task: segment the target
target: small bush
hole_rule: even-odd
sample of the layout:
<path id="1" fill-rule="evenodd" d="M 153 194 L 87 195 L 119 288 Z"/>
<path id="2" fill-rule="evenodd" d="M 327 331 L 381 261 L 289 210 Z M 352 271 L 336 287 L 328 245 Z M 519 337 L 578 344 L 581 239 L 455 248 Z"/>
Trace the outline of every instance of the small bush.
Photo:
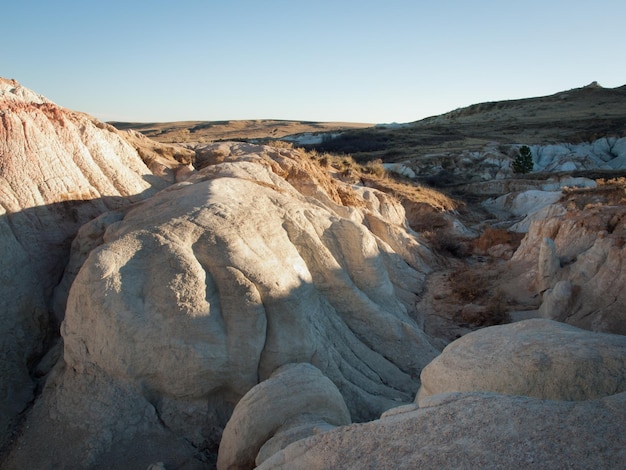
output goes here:
<path id="1" fill-rule="evenodd" d="M 384 167 L 381 159 L 371 161 L 367 162 L 363 167 L 362 172 L 376 176 L 380 178 L 384 177 L 386 175 L 386 171 Z"/>
<path id="2" fill-rule="evenodd" d="M 501 291 L 496 291 L 486 306 L 486 313 L 481 326 L 489 326 L 507 323 L 510 319 L 509 317 L 507 304 L 505 296 Z"/>
<path id="3" fill-rule="evenodd" d="M 461 301 L 472 302 L 486 294 L 488 289 L 488 280 L 480 274 L 466 268 L 461 268 L 450 274 L 449 279 L 450 285 L 454 293 Z"/>
<path id="4" fill-rule="evenodd" d="M 445 230 L 434 230 L 423 232 L 423 236 L 425 237 L 431 248 L 441 255 L 450 256 L 457 258 L 467 258 L 471 253 L 468 244 L 464 239 L 444 229 Z"/>
<path id="5" fill-rule="evenodd" d="M 292 149 L 294 148 L 292 143 L 286 141 L 278 140 L 272 140 L 266 143 L 268 145 L 275 148 L 282 149 Z"/>
<path id="6" fill-rule="evenodd" d="M 488 253 L 489 249 L 498 245 L 509 245 L 513 248 L 517 248 L 521 242 L 523 235 L 503 229 L 493 228 L 487 225 L 481 235 L 476 239 L 472 243 L 474 251 L 479 254 L 484 254 Z"/>

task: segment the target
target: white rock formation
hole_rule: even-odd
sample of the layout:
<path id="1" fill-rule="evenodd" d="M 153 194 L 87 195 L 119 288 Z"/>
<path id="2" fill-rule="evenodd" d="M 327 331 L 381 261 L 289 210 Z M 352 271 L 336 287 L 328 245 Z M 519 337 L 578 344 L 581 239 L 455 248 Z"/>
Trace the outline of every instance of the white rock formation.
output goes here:
<path id="1" fill-rule="evenodd" d="M 115 454 L 118 445 L 151 439 L 155 415 L 177 443 L 182 437 L 201 449 L 203 442 L 215 442 L 235 403 L 281 365 L 305 361 L 317 367 L 338 387 L 354 420 L 370 419 L 398 404 L 411 402 L 419 386 L 419 372 L 438 354 L 418 325 L 414 304 L 433 256 L 406 227 L 402 205 L 380 192 L 367 188 L 355 188 L 332 179 L 314 163 L 294 151 L 242 144 L 216 144 L 213 155 L 221 160 L 129 209 L 108 213 L 83 227 L 73 245 L 75 250 L 63 285 L 71 285 L 63 329 L 65 369 L 58 368 L 28 420 L 31 429 L 53 428 L 59 464 L 80 452 L 93 462 Z M 78 413 L 91 417 L 80 442 L 70 443 L 67 438 Z M 34 462 L 17 449 L 12 462 Z M 119 407 L 110 403 L 111 396 L 120 396 Z M 144 465 L 162 459 L 154 454 Z M 22 442 L 34 439 L 27 431 Z M 126 415 L 129 406 L 138 411 Z"/>
<path id="2" fill-rule="evenodd" d="M 401 175 L 411 179 L 415 179 L 416 175 L 414 171 L 409 167 L 403 164 L 397 163 L 391 163 L 387 164 L 383 164 L 383 166 L 387 171 Z"/>
<path id="3" fill-rule="evenodd" d="M 578 401 L 604 397 L 626 391 L 626 336 L 593 333 L 554 321 L 541 319 L 533 319 L 506 325 L 494 326 L 470 333 L 452 343 L 422 371 L 421 378 L 422 384 L 416 399 L 421 406 L 425 398 L 436 394 L 451 392 L 482 391 L 513 395 L 520 395 L 551 400 L 565 400 Z"/>
<path id="4" fill-rule="evenodd" d="M 568 280 L 562 280 L 557 282 L 552 288 L 547 289 L 543 296 L 542 303 L 539 309 L 539 313 L 541 317 L 549 319 L 557 320 L 560 318 L 566 318 L 571 311 L 573 306 L 573 302 L 575 295 L 574 285 Z"/>
<path id="5" fill-rule="evenodd" d="M 626 138 L 604 137 L 593 142 L 578 144 L 573 144 L 535 145 L 530 146 L 536 171 L 568 171 L 586 169 L 617 169 L 625 167 L 626 159 Z"/>
<path id="6" fill-rule="evenodd" d="M 283 365 L 267 379 L 251 389 L 238 403 L 225 429 L 220 445 L 217 469 L 247 469 L 259 464 L 272 454 L 267 450 L 279 443 L 279 450 L 294 441 L 316 433 L 317 429 L 329 430 L 334 427 L 351 423 L 350 415 L 345 403 L 337 387 L 316 368 L 308 363 Z M 262 446 L 269 455 L 257 456 Z"/>
<path id="7" fill-rule="evenodd" d="M 44 343 L 58 335 L 58 319 L 50 322 L 51 298 L 53 289 L 59 281 L 69 254 L 71 240 L 82 224 L 102 213 L 142 199 L 167 186 L 168 180 L 155 175 L 140 157 L 137 151 L 113 128 L 86 115 L 65 109 L 10 80 L 0 78 L 0 255 L 3 261 L 0 283 L 0 435 L 6 436 L 13 420 L 32 398 L 35 385 L 30 376 L 36 363 L 44 352 Z M 172 160 L 169 164 L 172 169 L 186 166 Z M 153 152 L 163 147 L 153 143 Z M 160 162 L 168 161 L 165 155 Z"/>
<path id="8" fill-rule="evenodd" d="M 515 324 L 492 327 L 470 333 L 448 346 L 422 373 L 422 385 L 415 404 L 388 410 L 379 419 L 368 423 L 343 426 L 293 442 L 260 463 L 258 469 L 409 468 L 593 468 L 610 469 L 620 465 L 626 457 L 626 438 L 620 430 L 626 423 L 626 336 L 593 333 L 548 320 L 529 320 Z"/>
<path id="9" fill-rule="evenodd" d="M 562 468 L 583 469 L 590 468 L 608 470 L 622 467 L 626 457 L 626 434 L 622 431 L 626 423 L 626 392 L 603 399 L 581 402 L 568 402 L 484 393 L 458 393 L 433 396 L 419 409 L 396 414 L 372 422 L 342 427 L 295 442 L 259 465 L 258 470 L 316 470 L 380 468 L 398 469 L 417 468 Z"/>
<path id="10" fill-rule="evenodd" d="M 424 155 L 419 158 L 403 162 L 421 177 L 431 177 L 457 180 L 476 183 L 500 181 L 506 183 L 507 179 L 515 176 L 512 169 L 512 163 L 522 144 L 514 145 L 500 145 L 496 142 L 486 145 L 481 150 L 460 150 L 437 154 Z M 626 137 L 605 137 L 592 142 L 578 144 L 564 143 L 545 145 L 530 145 L 534 165 L 533 172 L 569 172 L 577 170 L 613 170 L 626 168 Z M 570 177 L 572 185 L 589 184 L 582 179 L 578 181 Z M 553 190 L 558 188 L 548 186 L 543 190 Z M 495 191 L 501 194 L 509 191 Z"/>
<path id="11" fill-rule="evenodd" d="M 543 221 L 553 217 L 557 217 L 563 215 L 567 212 L 566 208 L 561 204 L 555 203 L 556 204 L 551 204 L 530 213 L 517 222 L 508 227 L 510 231 L 518 233 L 527 233 L 530 229 L 531 224 L 536 221 Z"/>
<path id="12" fill-rule="evenodd" d="M 526 190 L 522 192 L 512 192 L 498 197 L 485 200 L 482 204 L 486 209 L 500 218 L 505 219 L 511 217 L 522 217 L 525 219 L 517 225 L 511 228 L 512 231 L 521 232 L 527 231 L 531 220 L 537 219 L 537 214 L 542 214 L 542 219 L 545 215 L 541 212 L 554 205 L 560 199 L 562 195 L 561 191 Z"/>
<path id="13" fill-rule="evenodd" d="M 512 258 L 511 263 L 526 266 L 524 278 L 519 281 L 526 284 L 535 292 L 539 293 L 564 281 L 569 281 L 569 289 L 563 283 L 558 291 L 546 291 L 540 311 L 542 316 L 571 324 L 578 327 L 603 332 L 626 334 L 626 291 L 622 288 L 626 283 L 626 247 L 623 242 L 626 231 L 626 211 L 623 206 L 600 206 L 588 207 L 583 211 L 572 208 L 547 218 L 533 221 L 526 236 Z M 554 247 L 549 257 L 541 254 L 542 241 L 547 237 L 554 241 Z M 561 268 L 556 270 L 555 259 L 560 260 Z M 551 264 L 553 268 L 546 268 L 545 263 Z"/>

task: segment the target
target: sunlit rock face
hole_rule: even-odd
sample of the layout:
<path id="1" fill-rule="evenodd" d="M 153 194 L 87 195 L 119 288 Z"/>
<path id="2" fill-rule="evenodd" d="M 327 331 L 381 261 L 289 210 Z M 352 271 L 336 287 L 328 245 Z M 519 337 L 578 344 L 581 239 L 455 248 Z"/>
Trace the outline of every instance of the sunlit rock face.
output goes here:
<path id="1" fill-rule="evenodd" d="M 220 158 L 183 182 L 175 184 L 129 209 L 108 213 L 83 227 L 73 245 L 74 251 L 63 285 L 71 285 L 62 331 L 65 369 L 59 369 L 44 391 L 39 410 L 55 410 L 50 426 L 65 430 L 80 409 L 103 425 L 88 429 L 81 443 L 73 444 L 71 452 L 84 451 L 94 459 L 116 445 L 116 434 L 108 441 L 102 439 L 104 429 L 129 421 L 124 441 L 146 439 L 151 415 L 124 415 L 125 403 L 134 400 L 159 418 L 176 440 L 183 436 L 200 448 L 205 441 L 219 442 L 219 432 L 239 398 L 286 363 L 311 363 L 337 386 L 354 420 L 372 419 L 390 407 L 412 401 L 418 388 L 420 372 L 438 353 L 419 327 L 415 301 L 433 262 L 431 253 L 405 225 L 403 208 L 387 195 L 368 188 L 355 188 L 337 181 L 296 151 L 241 144 L 220 144 L 213 149 Z M 120 407 L 102 406 L 112 396 L 120 396 Z M 86 392 L 87 383 L 100 383 L 94 392 Z M 34 410 L 32 421 L 45 421 Z"/>
<path id="2" fill-rule="evenodd" d="M 426 264 L 410 266 L 385 240 L 368 229 L 367 221 L 391 223 L 381 215 L 392 202 L 380 194 L 383 210 L 355 209 L 303 195 L 273 170 L 287 172 L 297 162 L 289 153 L 251 147 L 246 154 L 206 168 L 183 184 L 174 185 L 128 211 L 104 230 L 103 244 L 91 252 L 72 286 L 63 331 L 66 364 L 78 370 L 94 365 L 112 376 L 140 380 L 148 389 L 174 397 L 201 398 L 216 392 L 235 400 L 281 365 L 290 362 L 310 362 L 320 368 L 343 391 L 353 414 L 362 419 L 376 414 L 414 393 L 419 371 L 436 353 L 413 319 L 411 300 L 420 289 Z M 410 234 L 399 225 L 380 234 L 395 244 L 399 236 L 410 239 Z"/>
<path id="3" fill-rule="evenodd" d="M 11 80 L 0 78 L 0 254 L 3 268 L 0 273 L 0 433 L 4 437 L 11 422 L 33 397 L 34 385 L 30 375 L 44 373 L 32 369 L 45 350 L 45 343 L 55 335 L 59 319 L 50 319 L 52 291 L 60 279 L 69 255 L 71 241 L 81 225 L 102 213 L 142 199 L 173 182 L 161 167 L 158 176 L 144 162 L 135 147 L 129 144 L 115 129 L 84 114 L 65 109 Z M 160 163 L 169 161 L 170 173 L 187 165 L 165 158 Z"/>
<path id="4" fill-rule="evenodd" d="M 541 316 L 590 330 L 609 333 L 626 334 L 626 292 L 623 288 L 626 278 L 626 247 L 623 242 L 626 231 L 626 210 L 623 205 L 595 205 L 579 210 L 574 207 L 565 208 L 560 205 L 554 205 L 560 209 L 555 213 L 546 213 L 546 218 L 539 218 L 531 223 L 527 234 L 512 258 L 511 263 L 527 266 L 525 276 L 520 281 L 531 287 L 542 299 Z"/>
<path id="5" fill-rule="evenodd" d="M 626 391 L 626 336 L 594 333 L 557 322 L 544 319 L 533 319 L 520 322 L 487 328 L 470 333 L 452 343 L 421 372 L 422 385 L 416 400 L 421 404 L 426 397 L 442 393 L 474 391 L 483 391 L 535 397 L 540 399 L 578 401 L 600 398 Z"/>

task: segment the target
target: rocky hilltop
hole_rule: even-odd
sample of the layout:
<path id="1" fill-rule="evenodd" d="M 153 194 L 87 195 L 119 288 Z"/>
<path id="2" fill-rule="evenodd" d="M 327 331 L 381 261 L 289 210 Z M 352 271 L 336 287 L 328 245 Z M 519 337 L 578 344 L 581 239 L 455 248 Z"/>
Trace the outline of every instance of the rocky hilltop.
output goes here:
<path id="1" fill-rule="evenodd" d="M 617 468 L 626 460 L 626 441 L 621 430 L 626 423 L 626 347 L 622 263 L 624 252 L 623 182 L 551 174 L 540 179 L 513 179 L 509 164 L 493 182 L 481 176 L 451 197 L 385 173 L 383 168 L 279 144 L 271 146 L 239 142 L 162 144 L 132 130 L 118 130 L 83 114 L 64 109 L 11 80 L 0 80 L 0 191 L 3 266 L 1 388 L 2 468 L 295 468 L 520 467 Z"/>

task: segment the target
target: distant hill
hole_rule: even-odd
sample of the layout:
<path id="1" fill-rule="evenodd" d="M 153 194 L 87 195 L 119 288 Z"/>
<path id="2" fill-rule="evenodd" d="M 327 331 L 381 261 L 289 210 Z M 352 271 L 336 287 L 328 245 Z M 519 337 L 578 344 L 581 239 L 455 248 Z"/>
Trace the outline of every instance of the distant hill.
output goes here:
<path id="1" fill-rule="evenodd" d="M 417 158 L 427 155 L 455 152 L 470 149 L 480 149 L 489 143 L 536 145 L 567 142 L 572 143 L 589 142 L 604 136 L 626 137 L 626 85 L 616 88 L 604 88 L 594 82 L 586 86 L 542 97 L 481 103 L 411 123 L 374 126 L 370 124 L 267 120 L 157 123 L 110 123 L 119 129 L 132 128 L 160 142 L 205 142 L 223 140 L 244 140 L 277 139 L 311 132 L 335 134 L 342 130 L 340 135 L 325 139 L 321 143 L 310 146 L 322 151 L 351 154 L 358 160 L 382 159 L 388 162 Z"/>
<path id="2" fill-rule="evenodd" d="M 269 120 L 260 119 L 254 120 L 200 121 L 190 121 L 154 123 L 109 122 L 115 127 L 121 130 L 126 129 L 133 129 L 155 140 L 166 143 L 207 143 L 216 141 L 235 140 L 248 140 L 269 138 L 279 139 L 289 135 L 308 133 L 324 133 L 371 127 L 373 124 L 357 123 L 275 120 Z"/>
<path id="3" fill-rule="evenodd" d="M 383 126 L 347 132 L 332 140 L 325 140 L 318 150 L 349 153 L 360 159 L 381 158 L 386 161 L 396 161 L 428 155 L 483 148 L 486 144 L 494 142 L 505 144 L 546 144 L 567 142 L 572 143 L 589 142 L 605 136 L 626 137 L 626 86 L 615 88 L 603 88 L 595 82 L 587 86 L 542 97 L 504 101 L 480 103 L 443 114 L 400 126 Z"/>

